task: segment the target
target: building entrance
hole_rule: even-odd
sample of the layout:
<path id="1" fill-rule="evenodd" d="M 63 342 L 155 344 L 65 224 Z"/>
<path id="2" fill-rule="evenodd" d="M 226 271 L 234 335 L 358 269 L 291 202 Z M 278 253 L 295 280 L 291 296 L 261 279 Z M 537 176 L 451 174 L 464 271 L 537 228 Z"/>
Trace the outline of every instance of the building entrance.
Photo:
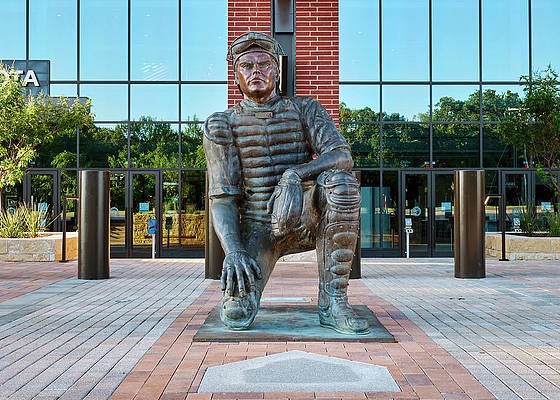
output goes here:
<path id="1" fill-rule="evenodd" d="M 434 171 L 425 171 L 401 171 L 401 188 L 400 192 L 401 210 L 401 254 L 406 257 L 407 241 L 408 235 L 408 248 L 410 252 L 409 257 L 453 257 L 453 225 L 454 219 L 453 212 L 454 208 L 453 177 L 452 172 Z M 406 234 L 407 228 L 410 233 Z"/>

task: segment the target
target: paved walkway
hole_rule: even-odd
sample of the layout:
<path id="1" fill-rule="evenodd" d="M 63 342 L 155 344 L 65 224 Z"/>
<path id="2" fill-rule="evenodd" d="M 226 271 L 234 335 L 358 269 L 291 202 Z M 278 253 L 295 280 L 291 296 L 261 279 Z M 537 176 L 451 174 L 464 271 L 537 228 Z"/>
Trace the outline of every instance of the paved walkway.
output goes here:
<path id="1" fill-rule="evenodd" d="M 487 279 L 454 279 L 452 259 L 362 259 L 363 279 L 352 281 L 350 288 L 351 303 L 370 306 L 384 326 L 397 338 L 398 343 L 302 342 L 210 343 L 192 342 L 192 338 L 220 297 L 219 282 L 203 280 L 204 260 L 132 260 L 112 259 L 110 280 L 84 281 L 74 279 L 77 262 L 20 264 L 0 262 L 0 399 L 247 399 L 360 399 L 560 399 L 560 262 L 503 262 L 487 259 Z M 308 393 L 196 393 L 207 367 L 283 352 L 297 350 L 386 366 L 401 389 L 399 393 L 314 392 Z M 314 262 L 285 262 L 278 265 L 264 295 L 278 304 L 278 299 L 310 298 L 310 302 L 316 302 L 317 272 Z"/>

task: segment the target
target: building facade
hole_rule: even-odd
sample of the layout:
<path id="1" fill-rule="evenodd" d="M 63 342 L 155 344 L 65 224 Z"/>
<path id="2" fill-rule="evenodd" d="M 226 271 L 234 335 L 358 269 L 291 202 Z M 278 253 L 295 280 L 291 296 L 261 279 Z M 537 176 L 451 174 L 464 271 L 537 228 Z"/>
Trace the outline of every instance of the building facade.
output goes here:
<path id="1" fill-rule="evenodd" d="M 54 217 L 62 210 L 63 195 L 75 195 L 78 170 L 98 168 L 111 170 L 111 247 L 113 256 L 142 257 L 150 255 L 151 236 L 146 234 L 147 219 L 155 217 L 161 224 L 157 239 L 157 256 L 203 255 L 205 232 L 205 166 L 201 146 L 202 121 L 212 112 L 222 110 L 242 99 L 225 58 L 228 43 L 247 30 L 271 33 L 283 44 L 289 59 L 285 73 L 288 94 L 315 97 L 328 109 L 351 145 L 362 186 L 361 248 L 366 255 L 405 256 L 407 225 L 414 230 L 408 237 L 411 256 L 451 256 L 453 252 L 453 170 L 458 169 L 485 169 L 487 193 L 503 194 L 507 203 L 506 230 L 518 229 L 519 217 L 530 203 L 541 213 L 550 209 L 554 197 L 526 162 L 524 151 L 503 145 L 496 133 L 497 119 L 524 98 L 519 78 L 549 66 L 560 69 L 560 53 L 554 39 L 560 36 L 560 3 L 552 0 L 161 0 L 5 0 L 0 11 L 0 35 L 5 39 L 0 49 L 0 59 L 7 64 L 15 61 L 27 83 L 52 96 L 89 97 L 95 117 L 95 126 L 61 136 L 54 143 L 41 147 L 34 163 L 30 165 L 23 185 L 5 194 L 8 205 L 23 199 L 48 205 Z M 487 231 L 501 230 L 496 206 L 487 207 Z M 60 230 L 63 223 L 59 217 L 50 228 Z M 65 203 L 72 218 L 73 199 Z"/>

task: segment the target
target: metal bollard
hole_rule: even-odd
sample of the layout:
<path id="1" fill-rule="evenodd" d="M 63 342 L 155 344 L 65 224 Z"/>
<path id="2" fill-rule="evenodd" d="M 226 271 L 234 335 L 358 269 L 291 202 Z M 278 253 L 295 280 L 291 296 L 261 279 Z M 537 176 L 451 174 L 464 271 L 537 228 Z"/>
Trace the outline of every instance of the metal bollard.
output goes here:
<path id="1" fill-rule="evenodd" d="M 454 244 L 455 278 L 485 278 L 485 234 L 484 221 L 485 213 L 484 209 L 485 189 L 484 171 L 460 170 L 454 172 Z"/>
<path id="2" fill-rule="evenodd" d="M 79 189 L 79 217 L 78 240 L 78 279 L 109 279 L 110 235 L 109 225 L 110 221 L 110 173 L 106 171 L 99 171 L 85 170 L 80 172 Z"/>

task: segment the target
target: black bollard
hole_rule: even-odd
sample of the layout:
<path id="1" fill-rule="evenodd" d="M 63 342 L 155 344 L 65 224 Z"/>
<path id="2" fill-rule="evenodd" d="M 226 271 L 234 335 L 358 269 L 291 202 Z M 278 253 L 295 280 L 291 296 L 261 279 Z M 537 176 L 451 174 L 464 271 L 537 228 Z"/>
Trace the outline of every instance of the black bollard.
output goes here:
<path id="1" fill-rule="evenodd" d="M 454 246 L 455 278 L 485 278 L 485 229 L 484 222 L 485 212 L 484 208 L 485 190 L 484 170 L 459 170 L 454 172 L 454 192 L 455 196 L 454 213 Z"/>
<path id="2" fill-rule="evenodd" d="M 85 170 L 80 172 L 79 189 L 79 217 L 78 240 L 78 279 L 109 279 L 110 233 L 109 225 L 110 221 L 110 173 L 106 171 L 99 171 Z"/>

